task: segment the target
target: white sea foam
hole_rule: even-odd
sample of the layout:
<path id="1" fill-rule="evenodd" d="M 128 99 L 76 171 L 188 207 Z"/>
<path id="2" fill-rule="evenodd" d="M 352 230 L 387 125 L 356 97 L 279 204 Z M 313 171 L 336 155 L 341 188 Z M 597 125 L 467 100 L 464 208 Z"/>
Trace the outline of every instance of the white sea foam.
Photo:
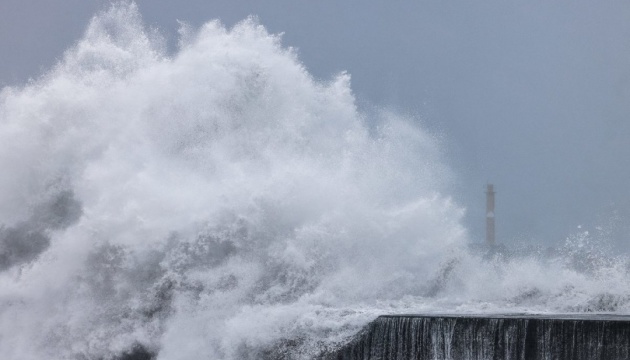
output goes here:
<path id="1" fill-rule="evenodd" d="M 466 253 L 466 231 L 460 224 L 463 210 L 446 195 L 451 174 L 440 153 L 439 141 L 409 120 L 391 113 L 366 114 L 357 109 L 347 73 L 322 82 L 309 75 L 292 49 L 283 48 L 280 37 L 268 33 L 255 19 L 247 19 L 230 29 L 213 20 L 196 31 L 184 26 L 178 52 L 168 55 L 159 36 L 145 29 L 135 4 L 122 3 L 93 18 L 84 36 L 47 75 L 20 87 L 6 87 L 0 95 L 0 208 L 0 266 L 0 354 L 7 359 L 112 359 L 139 344 L 163 359 L 254 359 L 288 350 L 291 358 L 309 358 L 346 339 L 378 314 L 432 311 L 629 311 L 626 260 L 595 261 L 587 255 L 573 253 L 553 259 L 484 260 Z M 581 259 L 595 266 L 578 266 L 569 259 Z"/>

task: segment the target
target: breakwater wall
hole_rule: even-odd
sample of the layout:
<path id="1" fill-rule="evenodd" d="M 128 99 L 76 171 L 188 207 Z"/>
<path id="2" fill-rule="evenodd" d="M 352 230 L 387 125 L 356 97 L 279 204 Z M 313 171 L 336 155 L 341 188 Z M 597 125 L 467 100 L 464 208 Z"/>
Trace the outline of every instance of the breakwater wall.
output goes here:
<path id="1" fill-rule="evenodd" d="M 347 345 L 327 357 L 328 360 L 416 360 L 427 359 L 496 360 L 563 360 L 630 359 L 630 316 L 594 315 L 566 315 L 562 316 L 516 315 L 394 315 L 381 316 L 367 326 Z"/>

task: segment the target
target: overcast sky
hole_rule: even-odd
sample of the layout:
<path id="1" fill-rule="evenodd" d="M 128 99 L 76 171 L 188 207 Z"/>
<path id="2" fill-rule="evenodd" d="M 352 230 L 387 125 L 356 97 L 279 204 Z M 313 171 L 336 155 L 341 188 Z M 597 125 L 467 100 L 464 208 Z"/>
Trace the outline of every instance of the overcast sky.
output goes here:
<path id="1" fill-rule="evenodd" d="M 189 1 L 147 0 L 137 2 L 147 24 L 159 28 L 174 47 L 179 19 L 196 26 L 216 17 L 229 26 L 252 13 L 273 33 L 284 32 L 284 44 L 297 48 L 301 60 L 315 77 L 327 80 L 339 71 L 348 70 L 361 108 L 384 107 L 415 116 L 426 128 L 443 136 L 447 160 L 457 175 L 453 198 L 468 209 L 466 222 L 474 238 L 483 238 L 484 190 L 486 182 L 493 182 L 497 190 L 497 238 L 504 242 L 522 241 L 556 245 L 582 224 L 586 227 L 614 224 L 615 242 L 623 246 L 629 242 L 630 184 L 630 1 L 488 1 L 251 0 Z M 78 39 L 93 14 L 109 2 L 98 0 L 0 0 L 0 85 L 18 85 L 41 74 L 60 57 L 65 49 Z"/>

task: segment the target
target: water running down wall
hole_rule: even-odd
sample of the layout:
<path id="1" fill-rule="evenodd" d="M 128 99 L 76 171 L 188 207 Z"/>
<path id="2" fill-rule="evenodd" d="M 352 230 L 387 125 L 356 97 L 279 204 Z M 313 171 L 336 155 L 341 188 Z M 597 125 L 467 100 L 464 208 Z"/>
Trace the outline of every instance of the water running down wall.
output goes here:
<path id="1" fill-rule="evenodd" d="M 335 354 L 326 358 L 332 360 L 387 360 L 428 359 L 505 360 L 599 360 L 628 359 L 630 355 L 630 317 L 582 316 L 553 317 L 549 316 L 509 316 L 402 315 L 398 316 L 382 316 L 367 326 L 352 342 Z"/>

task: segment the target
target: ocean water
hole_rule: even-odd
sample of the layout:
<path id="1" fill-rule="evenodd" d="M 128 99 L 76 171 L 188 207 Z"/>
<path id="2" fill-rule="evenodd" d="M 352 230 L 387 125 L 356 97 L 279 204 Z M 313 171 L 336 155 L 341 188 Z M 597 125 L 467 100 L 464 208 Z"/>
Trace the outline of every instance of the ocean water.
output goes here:
<path id="1" fill-rule="evenodd" d="M 356 106 L 349 74 L 341 73 L 324 80 L 312 77 L 293 50 L 251 17 L 228 29 L 216 20 L 195 29 L 182 25 L 178 50 L 169 53 L 159 33 L 146 27 L 134 3 L 120 3 L 95 16 L 83 35 L 44 75 L 19 86 L 6 87 L 0 91 L 0 295 L 0 353 L 3 359 L 116 359 L 140 346 L 158 359 L 249 359 L 272 358 L 309 359 L 341 345 L 380 314 L 434 312 L 627 313 L 630 309 L 630 287 L 627 258 L 602 253 L 586 231 L 568 236 L 565 247 L 554 256 L 482 257 L 468 252 L 469 237 L 461 222 L 465 210 L 448 194 L 456 169 L 449 168 L 438 139 L 412 119 L 385 111 L 364 111 Z"/>

